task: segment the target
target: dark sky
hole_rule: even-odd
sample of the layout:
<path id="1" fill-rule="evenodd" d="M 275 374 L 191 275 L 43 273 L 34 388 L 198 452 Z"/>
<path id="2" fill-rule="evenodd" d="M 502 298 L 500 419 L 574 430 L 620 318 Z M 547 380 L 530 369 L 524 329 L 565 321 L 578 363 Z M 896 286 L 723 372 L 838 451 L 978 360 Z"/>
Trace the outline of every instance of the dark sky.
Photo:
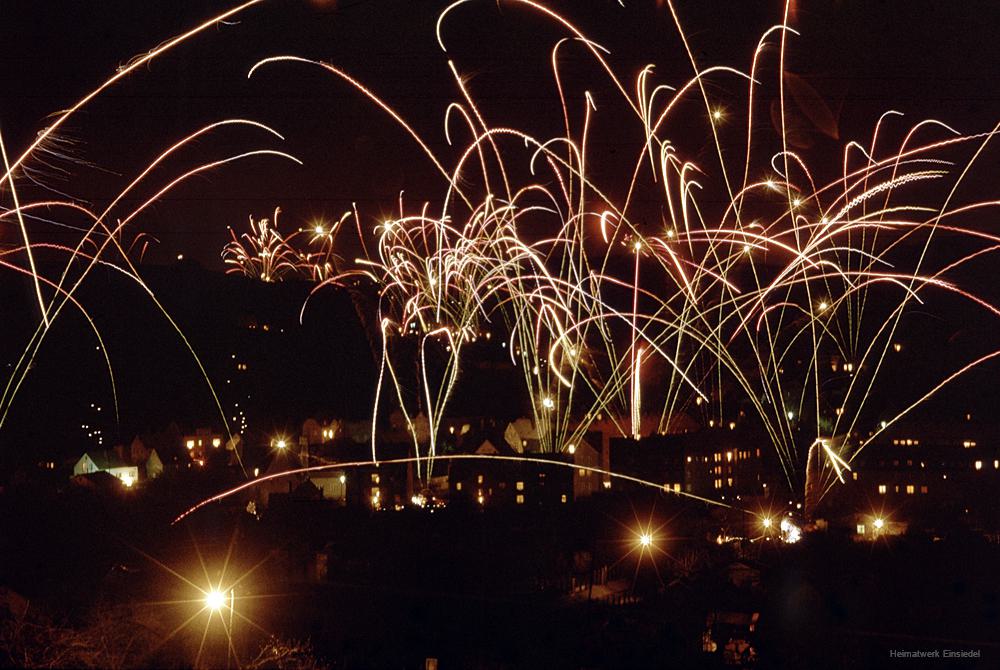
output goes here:
<path id="1" fill-rule="evenodd" d="M 434 38 L 434 21 L 445 3 L 428 0 L 266 1 L 142 69 L 90 105 L 64 129 L 70 155 L 95 167 L 61 161 L 46 171 L 48 184 L 84 201 L 98 203 L 110 197 L 166 146 L 208 122 L 236 116 L 266 122 L 288 138 L 282 143 L 252 130 L 226 129 L 168 163 L 149 186 L 158 185 L 203 161 L 255 148 L 277 148 L 303 159 L 302 167 L 273 158 L 253 158 L 182 185 L 143 217 L 134 229 L 154 233 L 160 241 L 150 258 L 162 261 L 183 253 L 216 268 L 227 225 L 243 226 L 248 215 L 265 216 L 281 205 L 287 231 L 319 216 L 337 217 L 355 200 L 372 223 L 392 208 L 401 189 L 411 203 L 440 198 L 444 185 L 407 135 L 368 101 L 337 78 L 304 64 L 275 64 L 248 81 L 245 73 L 260 58 L 284 53 L 329 61 L 357 76 L 397 108 L 450 164 L 456 152 L 444 144 L 442 114 L 457 94 L 446 64 L 453 57 L 490 123 L 521 127 L 543 138 L 559 133 L 561 118 L 548 64 L 549 49 L 565 32 L 532 11 L 512 3 L 474 2 L 456 11 L 445 27 L 450 51 L 443 55 Z M 840 144 L 849 139 L 866 140 L 879 114 L 890 107 L 907 113 L 908 125 L 930 115 L 969 132 L 991 128 L 1000 108 L 999 51 L 994 44 L 1000 13 L 992 2 L 863 1 L 797 2 L 794 25 L 801 34 L 790 42 L 787 69 L 817 93 L 806 103 L 826 106 L 835 121 L 838 142 L 809 127 L 806 131 L 813 165 L 834 175 L 840 164 Z M 130 59 L 231 5 L 200 0 L 57 2 L 4 0 L 0 34 L 0 68 L 4 80 L 0 124 L 13 154 L 45 126 L 46 116 L 74 102 Z M 656 63 L 659 82 L 679 84 L 691 73 L 667 9 L 652 0 L 631 0 L 624 9 L 612 0 L 549 3 L 607 48 L 620 76 L 630 81 L 645 63 Z M 765 28 L 781 20 L 782 2 L 677 2 L 698 62 L 747 68 L 756 40 Z M 600 106 L 593 139 L 595 173 L 619 184 L 614 172 L 631 160 L 641 139 L 603 75 L 581 49 L 566 49 L 564 61 L 569 97 L 592 91 Z M 698 159 L 710 155 L 704 127 L 683 110 L 674 133 Z M 744 86 L 723 76 L 711 82 L 710 93 L 739 106 Z M 762 132 L 770 132 L 766 107 L 758 111 Z M 57 168 L 69 168 L 72 178 L 64 178 Z"/>

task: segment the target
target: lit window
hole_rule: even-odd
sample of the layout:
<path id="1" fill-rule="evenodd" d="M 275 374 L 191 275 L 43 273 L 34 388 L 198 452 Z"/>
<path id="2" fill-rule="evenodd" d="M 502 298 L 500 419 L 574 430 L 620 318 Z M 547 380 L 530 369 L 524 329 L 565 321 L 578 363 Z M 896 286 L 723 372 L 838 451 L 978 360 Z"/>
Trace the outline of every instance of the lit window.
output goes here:
<path id="1" fill-rule="evenodd" d="M 733 453 L 731 451 L 727 451 L 726 454 L 726 458 L 727 462 L 731 462 L 733 457 Z"/>
<path id="2" fill-rule="evenodd" d="M 462 482 L 457 482 L 456 485 L 456 491 L 461 491 L 462 489 Z"/>
<path id="3" fill-rule="evenodd" d="M 524 483 L 523 481 L 520 481 L 516 482 L 516 488 L 519 492 L 524 490 Z"/>
<path id="4" fill-rule="evenodd" d="M 516 503 L 519 504 L 523 504 L 524 502 L 524 495 L 519 493 L 516 497 Z"/>
<path id="5" fill-rule="evenodd" d="M 878 493 L 881 494 L 886 494 L 887 490 L 887 486 L 884 484 L 880 484 L 878 487 Z"/>
<path id="6" fill-rule="evenodd" d="M 719 489 L 722 487 L 722 483 L 720 479 L 715 479 L 714 482 L 714 487 L 715 489 Z"/>
<path id="7" fill-rule="evenodd" d="M 221 438 L 213 438 L 212 442 L 212 446 L 216 448 L 220 447 L 221 443 Z"/>
<path id="8" fill-rule="evenodd" d="M 194 448 L 195 444 L 194 440 L 193 440 L 188 439 L 186 443 L 186 446 L 188 450 L 192 450 Z"/>
<path id="9" fill-rule="evenodd" d="M 921 494 L 927 494 L 928 492 L 928 487 L 925 485 L 924 485 L 920 487 L 920 490 Z"/>
<path id="10" fill-rule="evenodd" d="M 482 474 L 478 474 L 480 475 L 477 475 L 477 483 L 482 484 L 484 480 L 484 476 Z"/>
<path id="11" fill-rule="evenodd" d="M 567 501 L 567 496 L 566 494 L 562 494 L 561 497 L 561 503 L 566 503 Z"/>
<path id="12" fill-rule="evenodd" d="M 852 472 L 852 478 L 853 480 L 857 480 L 858 478 L 858 473 L 856 472 Z"/>
<path id="13" fill-rule="evenodd" d="M 733 478 L 729 477 L 731 478 L 727 478 L 727 486 L 732 487 L 733 485 Z"/>
<path id="14" fill-rule="evenodd" d="M 982 462 L 981 460 L 977 460 L 976 462 L 975 460 L 974 466 L 977 471 L 982 469 Z"/>
<path id="15" fill-rule="evenodd" d="M 579 476 L 583 477 L 587 475 L 587 471 L 586 470 L 581 468 L 578 471 Z"/>
<path id="16" fill-rule="evenodd" d="M 380 475 L 374 472 L 371 476 L 371 482 L 375 484 L 379 484 L 380 482 Z"/>
<path id="17" fill-rule="evenodd" d="M 681 490 L 681 484 L 679 483 L 674 483 L 673 488 L 675 492 L 680 492 Z"/>
<path id="18" fill-rule="evenodd" d="M 865 533 L 865 525 L 863 524 L 857 524 L 857 534 L 860 535 L 864 535 Z"/>
<path id="19" fill-rule="evenodd" d="M 910 495 L 914 494 L 915 492 L 915 486 L 911 484 L 906 486 L 906 493 Z"/>

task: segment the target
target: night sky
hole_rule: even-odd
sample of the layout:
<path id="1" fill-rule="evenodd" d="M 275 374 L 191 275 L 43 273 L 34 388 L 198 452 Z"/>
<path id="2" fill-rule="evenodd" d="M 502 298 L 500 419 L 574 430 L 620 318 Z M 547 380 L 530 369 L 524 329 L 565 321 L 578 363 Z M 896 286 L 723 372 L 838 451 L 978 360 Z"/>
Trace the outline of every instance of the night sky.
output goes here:
<path id="1" fill-rule="evenodd" d="M 449 54 L 440 52 L 433 29 L 443 2 L 346 0 L 338 2 L 271 2 L 248 9 L 230 24 L 218 26 L 147 66 L 88 106 L 62 132 L 70 156 L 93 167 L 57 161 L 46 171 L 46 183 L 84 201 L 100 203 L 170 143 L 209 122 L 237 116 L 269 124 L 288 139 L 281 143 L 256 130 L 225 129 L 163 167 L 163 176 L 175 176 L 200 161 L 254 148 L 279 148 L 303 160 L 302 167 L 274 158 L 253 158 L 196 179 L 174 191 L 138 222 L 137 228 L 159 238 L 148 259 L 163 262 L 181 253 L 217 268 L 227 225 L 242 226 L 249 215 L 266 216 L 280 205 L 286 231 L 321 217 L 339 217 L 354 201 L 372 222 L 393 209 L 400 190 L 410 204 L 441 199 L 444 183 L 404 131 L 347 84 L 313 66 L 289 63 L 271 65 L 248 81 L 247 70 L 262 57 L 288 54 L 327 61 L 351 73 L 398 109 L 449 164 L 457 152 L 444 143 L 443 111 L 459 95 L 446 65 L 452 57 L 489 122 L 523 128 L 542 138 L 561 132 L 561 116 L 548 63 L 549 49 L 565 33 L 529 10 L 506 3 L 474 2 L 454 12 L 445 27 Z M 801 35 L 789 42 L 787 70 L 795 77 L 791 116 L 814 167 L 836 176 L 843 142 L 855 138 L 866 144 L 878 115 L 891 107 L 908 115 L 899 132 L 925 117 L 940 118 L 964 132 L 987 130 L 995 120 L 1000 83 L 993 75 L 1000 61 L 994 42 L 995 6 L 987 2 L 837 2 L 798 2 L 793 23 Z M 221 10 L 222 4 L 196 1 L 40 3 L 5 1 L 0 59 L 5 93 L 0 124 L 13 154 L 46 125 L 45 117 L 76 101 L 127 61 Z M 659 82 L 681 84 L 691 71 L 665 3 L 594 1 L 550 3 L 608 49 L 618 74 L 628 82 L 645 63 L 656 63 Z M 699 62 L 746 68 L 759 35 L 782 18 L 780 2 L 681 2 L 678 9 Z M 592 92 L 599 107 L 593 139 L 598 175 L 609 178 L 635 154 L 620 128 L 635 129 L 603 76 L 582 49 L 565 49 L 563 59 L 568 99 Z M 704 127 L 682 119 L 673 134 L 695 155 L 710 155 Z M 744 95 L 743 84 L 722 76 L 710 83 L 710 95 Z M 764 134 L 772 124 L 765 100 L 756 120 Z M 71 169 L 73 178 L 64 180 L 58 168 Z"/>

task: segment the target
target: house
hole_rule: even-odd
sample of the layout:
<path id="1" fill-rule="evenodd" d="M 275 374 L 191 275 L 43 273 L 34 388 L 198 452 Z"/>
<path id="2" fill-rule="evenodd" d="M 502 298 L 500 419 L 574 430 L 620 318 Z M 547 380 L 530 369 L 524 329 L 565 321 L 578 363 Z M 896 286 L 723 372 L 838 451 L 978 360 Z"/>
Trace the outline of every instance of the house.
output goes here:
<path id="1" fill-rule="evenodd" d="M 572 487 L 574 500 L 578 500 L 595 494 L 602 488 L 602 474 L 593 469 L 601 469 L 601 453 L 586 440 L 580 440 L 567 446 L 564 452 L 572 457 L 572 461 L 575 467 Z"/>
<path id="2" fill-rule="evenodd" d="M 573 469 L 567 467 L 573 457 L 568 454 L 536 454 L 535 459 L 553 462 L 551 464 L 509 459 L 519 456 L 505 438 L 501 439 L 495 436 L 483 436 L 469 444 L 479 443 L 470 453 L 484 458 L 452 461 L 449 468 L 450 500 L 483 506 L 532 506 L 568 503 L 573 495 Z M 491 456 L 509 457 L 504 459 L 488 458 Z"/>
<path id="3" fill-rule="evenodd" d="M 144 463 L 145 474 L 148 479 L 154 479 L 163 473 L 164 468 L 164 464 L 155 448 L 150 449 Z"/>
<path id="4" fill-rule="evenodd" d="M 533 423 L 530 419 L 522 417 L 508 424 L 504 432 L 503 438 L 507 445 L 516 452 L 520 454 L 527 452 L 538 452 L 540 448 L 540 441 L 538 433 Z"/>
<path id="5" fill-rule="evenodd" d="M 304 421 L 302 427 L 301 436 L 306 439 L 308 445 L 313 446 L 326 445 L 343 436 L 343 422 L 337 420 L 325 421 L 309 418 Z"/>
<path id="6" fill-rule="evenodd" d="M 182 442 L 192 461 L 199 465 L 204 466 L 210 450 L 218 449 L 223 446 L 225 440 L 222 435 L 213 431 L 209 428 L 197 428 L 194 433 L 182 436 Z"/>
<path id="7" fill-rule="evenodd" d="M 79 476 L 88 475 L 100 472 L 106 473 L 118 479 L 125 487 L 132 487 L 139 478 L 138 466 L 127 464 L 107 452 L 92 451 L 84 453 L 73 467 L 73 476 Z"/>
<path id="8" fill-rule="evenodd" d="M 321 491 L 321 499 L 337 502 L 341 504 L 346 504 L 347 494 L 347 475 L 345 470 L 331 470 L 318 472 L 309 475 L 308 480 Z"/>

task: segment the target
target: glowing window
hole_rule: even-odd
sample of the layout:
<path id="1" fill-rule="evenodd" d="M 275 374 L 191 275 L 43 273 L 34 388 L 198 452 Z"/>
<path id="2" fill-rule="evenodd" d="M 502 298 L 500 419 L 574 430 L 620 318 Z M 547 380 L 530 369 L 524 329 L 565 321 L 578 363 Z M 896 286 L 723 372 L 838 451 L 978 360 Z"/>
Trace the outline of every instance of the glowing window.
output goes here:
<path id="1" fill-rule="evenodd" d="M 567 501 L 567 496 L 566 494 L 562 494 L 561 497 L 561 503 L 566 503 Z"/>
<path id="2" fill-rule="evenodd" d="M 457 482 L 456 485 L 456 489 L 457 491 L 461 491 L 462 489 L 462 484 L 461 482 Z"/>
<path id="3" fill-rule="evenodd" d="M 516 497 L 516 503 L 519 504 L 523 504 L 524 502 L 524 495 L 519 493 Z"/>
<path id="4" fill-rule="evenodd" d="M 881 494 L 886 494 L 887 492 L 887 485 L 881 483 L 878 487 L 878 493 Z"/>
<path id="5" fill-rule="evenodd" d="M 911 484 L 906 486 L 906 493 L 910 495 L 914 494 L 915 492 L 915 486 Z"/>
<path id="6" fill-rule="evenodd" d="M 516 482 L 516 488 L 519 492 L 524 490 L 524 483 L 523 481 L 520 481 Z"/>
<path id="7" fill-rule="evenodd" d="M 981 460 L 977 460 L 976 462 L 975 460 L 974 466 L 977 471 L 982 469 L 982 462 Z"/>

